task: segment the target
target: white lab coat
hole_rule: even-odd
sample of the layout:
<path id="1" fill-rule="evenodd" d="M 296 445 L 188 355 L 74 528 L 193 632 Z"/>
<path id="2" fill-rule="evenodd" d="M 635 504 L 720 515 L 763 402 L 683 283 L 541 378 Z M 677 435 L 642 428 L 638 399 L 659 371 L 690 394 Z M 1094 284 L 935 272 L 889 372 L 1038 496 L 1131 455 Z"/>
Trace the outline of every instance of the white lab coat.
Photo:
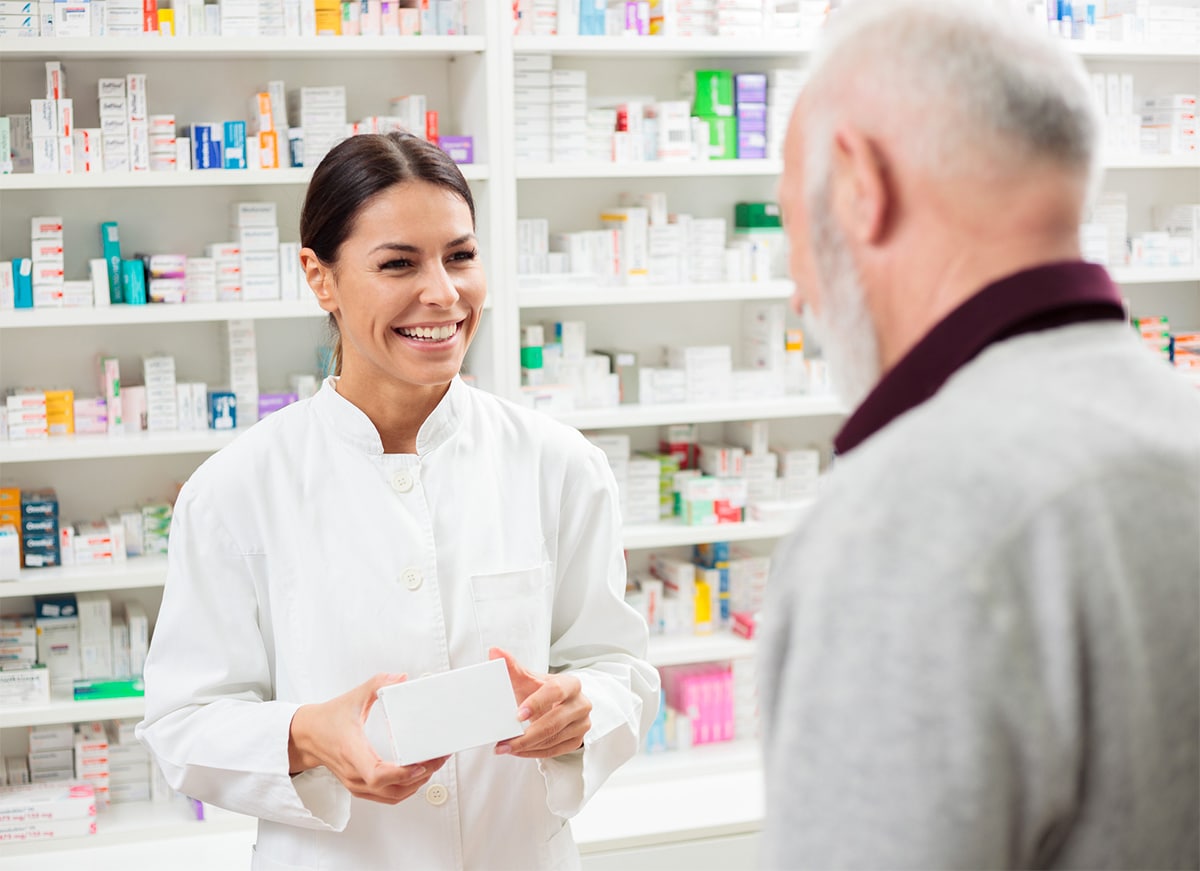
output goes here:
<path id="1" fill-rule="evenodd" d="M 657 709 L 658 675 L 645 661 L 646 625 L 623 601 L 625 575 L 615 483 L 603 454 L 574 430 L 456 381 L 419 431 L 416 454 L 384 454 L 377 432 L 365 414 L 338 394 L 331 378 L 314 397 L 273 414 L 202 465 L 184 487 L 175 506 L 163 603 L 146 666 L 146 718 L 138 730 L 174 789 L 260 820 L 253 868 L 408 869 L 518 869 L 578 867 L 578 855 L 567 822 L 616 768 L 632 756 Z M 420 675 L 482 662 L 490 646 L 504 647 L 533 672 L 571 670 L 594 706 L 583 750 L 547 761 L 495 756 L 491 746 L 455 754 L 419 793 L 394 807 L 353 798 L 324 767 L 290 778 L 287 752 L 290 721 L 299 704 L 328 701 L 382 671 Z M 368 734 L 384 759 L 389 758 L 381 710 L 368 720 Z"/>

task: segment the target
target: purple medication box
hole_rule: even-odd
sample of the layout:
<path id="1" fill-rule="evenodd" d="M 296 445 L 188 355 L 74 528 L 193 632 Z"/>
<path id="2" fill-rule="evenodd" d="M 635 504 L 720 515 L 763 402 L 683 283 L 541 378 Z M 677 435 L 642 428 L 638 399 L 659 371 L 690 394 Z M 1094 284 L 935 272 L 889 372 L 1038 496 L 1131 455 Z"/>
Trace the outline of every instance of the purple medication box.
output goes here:
<path id="1" fill-rule="evenodd" d="M 438 144 L 457 164 L 473 164 L 473 136 L 440 136 Z"/>
<path id="2" fill-rule="evenodd" d="M 259 395 L 258 410 L 258 418 L 261 420 L 272 412 L 276 411 L 299 400 L 296 393 L 265 393 Z"/>
<path id="3" fill-rule="evenodd" d="M 766 104 L 767 80 L 766 74 L 760 73 L 745 73 L 735 75 L 735 102 L 739 105 L 743 103 L 754 104 Z"/>
<path id="4" fill-rule="evenodd" d="M 738 104 L 736 111 L 739 130 L 745 131 L 766 132 L 767 110 L 765 105 L 752 105 Z"/>

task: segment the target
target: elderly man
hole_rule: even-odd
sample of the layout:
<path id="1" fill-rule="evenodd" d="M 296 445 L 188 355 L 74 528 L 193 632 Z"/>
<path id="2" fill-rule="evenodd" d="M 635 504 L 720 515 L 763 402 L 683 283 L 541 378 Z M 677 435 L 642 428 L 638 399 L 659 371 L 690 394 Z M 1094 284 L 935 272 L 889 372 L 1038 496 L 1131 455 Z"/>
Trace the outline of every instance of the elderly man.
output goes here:
<path id="1" fill-rule="evenodd" d="M 838 456 L 817 510 L 777 551 L 762 656 L 767 802 L 764 862 L 767 868 L 1197 868 L 1200 860 L 1200 398 L 1139 344 L 1124 320 L 1121 297 L 1102 268 L 1079 261 L 1078 224 L 1098 173 L 1097 121 L 1082 65 L 1028 25 L 986 2 L 857 0 L 836 15 L 815 56 L 788 135 L 780 197 L 791 245 L 796 309 L 806 311 L 852 414 L 835 441 Z"/>

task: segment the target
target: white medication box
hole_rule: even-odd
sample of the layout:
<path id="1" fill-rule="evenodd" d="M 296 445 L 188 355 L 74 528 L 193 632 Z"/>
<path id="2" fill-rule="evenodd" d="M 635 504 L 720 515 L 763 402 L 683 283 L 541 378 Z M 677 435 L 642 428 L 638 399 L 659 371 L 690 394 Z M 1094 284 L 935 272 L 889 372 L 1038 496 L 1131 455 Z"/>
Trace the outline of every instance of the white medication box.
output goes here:
<path id="1" fill-rule="evenodd" d="M 502 741 L 523 734 L 523 726 L 518 719 L 515 697 L 504 659 L 497 659 L 384 687 L 376 694 L 385 711 L 396 763 L 409 765 L 439 758 L 457 752 Z"/>

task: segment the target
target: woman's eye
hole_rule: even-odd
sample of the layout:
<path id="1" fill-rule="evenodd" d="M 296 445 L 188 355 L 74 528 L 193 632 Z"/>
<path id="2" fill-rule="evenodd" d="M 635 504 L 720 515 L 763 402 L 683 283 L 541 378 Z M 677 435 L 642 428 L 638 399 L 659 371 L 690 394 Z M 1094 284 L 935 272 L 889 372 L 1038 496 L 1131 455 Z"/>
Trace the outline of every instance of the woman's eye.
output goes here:
<path id="1" fill-rule="evenodd" d="M 381 269 L 384 270 L 393 270 L 410 268 L 413 264 L 412 261 L 405 259 L 396 259 L 382 264 Z"/>
<path id="2" fill-rule="evenodd" d="M 451 257 L 451 260 L 460 262 L 469 261 L 476 259 L 478 253 L 477 250 L 471 250 L 467 251 L 462 251 L 454 253 Z"/>

